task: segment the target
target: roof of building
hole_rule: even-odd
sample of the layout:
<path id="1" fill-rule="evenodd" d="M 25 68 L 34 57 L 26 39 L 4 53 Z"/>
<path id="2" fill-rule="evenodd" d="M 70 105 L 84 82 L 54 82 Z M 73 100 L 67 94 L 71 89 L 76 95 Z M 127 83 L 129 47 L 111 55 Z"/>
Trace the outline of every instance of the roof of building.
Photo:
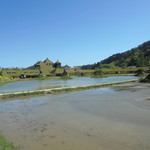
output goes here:
<path id="1" fill-rule="evenodd" d="M 58 64 L 62 63 L 57 60 L 56 64 L 57 63 Z"/>
<path id="2" fill-rule="evenodd" d="M 35 65 L 40 65 L 44 63 L 42 61 L 38 61 Z"/>
<path id="3" fill-rule="evenodd" d="M 72 68 L 70 66 L 66 64 L 64 67 L 67 68 Z"/>
<path id="4" fill-rule="evenodd" d="M 49 63 L 53 64 L 54 63 L 47 58 L 44 62 L 43 60 L 44 63 Z"/>

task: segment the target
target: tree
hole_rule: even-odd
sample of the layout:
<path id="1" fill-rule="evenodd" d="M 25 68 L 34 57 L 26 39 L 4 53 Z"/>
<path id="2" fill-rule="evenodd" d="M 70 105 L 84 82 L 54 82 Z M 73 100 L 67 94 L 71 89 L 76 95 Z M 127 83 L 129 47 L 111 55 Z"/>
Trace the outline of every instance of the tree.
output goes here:
<path id="1" fill-rule="evenodd" d="M 104 74 L 102 70 L 100 69 L 99 69 L 95 71 L 94 74 L 96 76 L 102 76 Z"/>
<path id="2" fill-rule="evenodd" d="M 146 82 L 150 83 L 150 72 L 149 75 L 144 79 L 140 81 L 142 82 Z"/>
<path id="3" fill-rule="evenodd" d="M 140 76 L 140 75 L 144 74 L 144 69 L 139 69 L 135 72 L 136 74 L 136 76 Z"/>

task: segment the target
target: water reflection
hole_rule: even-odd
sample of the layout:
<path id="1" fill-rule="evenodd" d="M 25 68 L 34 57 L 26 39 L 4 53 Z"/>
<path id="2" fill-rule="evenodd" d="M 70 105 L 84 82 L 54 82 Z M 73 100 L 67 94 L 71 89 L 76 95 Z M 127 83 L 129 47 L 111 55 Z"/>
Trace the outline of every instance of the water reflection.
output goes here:
<path id="1" fill-rule="evenodd" d="M 48 88 L 64 87 L 79 86 L 90 85 L 103 83 L 107 82 L 111 82 L 127 80 L 135 79 L 138 77 L 130 76 L 113 76 L 115 77 L 99 78 L 81 77 L 76 77 L 70 80 L 60 80 L 56 79 L 46 80 L 41 80 L 27 81 L 23 81 L 11 83 L 0 87 L 0 92 L 12 92 L 21 91 L 36 90 Z"/>
<path id="2" fill-rule="evenodd" d="M 22 150 L 70 150 L 92 150 L 90 149 L 99 150 L 105 150 L 103 149 L 112 150 L 149 150 L 150 148 L 150 141 L 149 143 L 150 135 L 150 104 L 146 109 L 143 107 L 138 107 L 146 104 L 142 101 L 149 96 L 149 88 L 137 92 L 123 91 L 117 91 L 112 88 L 100 88 L 102 89 L 89 90 L 57 95 L 49 95 L 22 100 L 17 100 L 6 102 L 0 102 L 0 134 L 3 134 L 8 140 L 21 147 Z"/>

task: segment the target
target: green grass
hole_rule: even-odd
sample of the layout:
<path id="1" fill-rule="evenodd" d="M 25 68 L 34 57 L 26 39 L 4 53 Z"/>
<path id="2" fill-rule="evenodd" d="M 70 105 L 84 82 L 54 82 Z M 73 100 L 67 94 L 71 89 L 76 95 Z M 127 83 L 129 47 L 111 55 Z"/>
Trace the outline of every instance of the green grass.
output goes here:
<path id="1" fill-rule="evenodd" d="M 0 86 L 2 86 L 9 83 L 13 82 L 14 81 L 10 78 L 5 77 L 1 76 L 0 77 Z"/>
<path id="2" fill-rule="evenodd" d="M 1 77 L 0 81 L 0 86 L 1 86 L 14 82 L 20 81 L 24 81 L 37 80 L 47 80 L 55 78 L 56 77 L 54 77 L 40 76 L 36 78 L 32 78 L 20 79 L 9 79 L 5 80 L 7 79 L 2 79 Z"/>
<path id="3" fill-rule="evenodd" d="M 21 97 L 30 96 L 41 95 L 45 94 L 45 91 L 34 91 L 32 92 L 25 92 L 17 93 L 5 94 L 2 96 L 0 96 L 0 99 L 4 100 L 7 99 L 12 98 Z"/>
<path id="4" fill-rule="evenodd" d="M 99 78 L 110 77 L 107 75 L 94 75 L 96 76 L 92 76 L 92 78 Z"/>
<path id="5" fill-rule="evenodd" d="M 49 77 L 45 76 L 40 76 L 36 78 L 33 79 L 40 80 L 46 80 L 51 79 Z"/>
<path id="6" fill-rule="evenodd" d="M 8 84 L 14 81 L 0 81 L 0 86 L 2 86 L 6 84 Z"/>
<path id="7" fill-rule="evenodd" d="M 65 80 L 74 79 L 72 77 L 68 76 L 62 76 L 59 78 L 57 78 L 61 80 Z"/>
<path id="8" fill-rule="evenodd" d="M 4 137 L 0 136 L 0 150 L 19 150 L 19 148 L 15 147 L 12 143 L 8 142 Z"/>

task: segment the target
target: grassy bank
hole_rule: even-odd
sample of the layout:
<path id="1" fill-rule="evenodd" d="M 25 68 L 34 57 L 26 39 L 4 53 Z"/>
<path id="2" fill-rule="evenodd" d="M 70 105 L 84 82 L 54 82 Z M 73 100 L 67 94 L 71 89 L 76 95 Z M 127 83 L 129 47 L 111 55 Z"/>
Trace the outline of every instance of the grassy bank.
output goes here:
<path id="1" fill-rule="evenodd" d="M 38 80 L 44 80 L 57 79 L 64 80 L 73 79 L 73 78 L 69 76 L 55 77 L 56 76 L 49 77 L 45 76 L 41 76 L 34 78 L 19 79 L 14 79 L 3 77 L 0 76 L 0 86 L 2 86 L 6 84 L 13 83 L 11 82 L 23 81 Z"/>
<path id="2" fill-rule="evenodd" d="M 11 81 L 13 80 L 9 81 L 0 81 L 0 86 L 2 86 L 6 84 L 8 84 L 14 81 Z"/>
<path id="3" fill-rule="evenodd" d="M 1 95 L 0 96 L 0 100 L 2 101 L 6 99 L 17 98 L 19 98 L 27 96 L 34 96 L 39 95 L 37 96 L 41 95 L 48 94 L 50 93 L 43 91 L 45 90 L 40 90 L 38 91 L 33 91 L 19 92 L 9 93 L 5 93 Z"/>
<path id="4" fill-rule="evenodd" d="M 8 142 L 4 137 L 0 136 L 0 150 L 19 150 L 19 148 L 15 147 L 12 143 Z"/>
<path id="5" fill-rule="evenodd" d="M 66 80 L 73 79 L 75 77 L 82 77 L 80 76 L 62 76 L 58 77 L 54 76 L 49 77 L 45 76 L 39 76 L 35 78 L 18 79 L 17 78 L 13 79 L 12 78 L 4 77 L 0 76 L 0 86 L 2 86 L 6 84 L 13 83 L 11 82 L 23 81 L 38 80 L 48 80 L 53 79 Z M 86 77 L 97 78 L 101 78 L 113 76 L 130 76 L 134 74 L 108 74 L 106 75 L 99 75 L 93 76 L 94 75 L 89 75 Z M 81 76 L 84 77 L 86 76 Z"/>
<path id="6" fill-rule="evenodd" d="M 73 77 L 69 76 L 62 76 L 57 79 L 62 80 L 66 80 L 73 79 Z"/>
<path id="7" fill-rule="evenodd" d="M 90 77 L 95 78 L 102 78 L 106 77 L 119 76 L 135 76 L 135 74 L 108 74 L 106 75 L 95 75 Z"/>
<path id="8" fill-rule="evenodd" d="M 2 86 L 9 83 L 13 82 L 13 80 L 11 78 L 0 76 L 0 86 Z"/>

